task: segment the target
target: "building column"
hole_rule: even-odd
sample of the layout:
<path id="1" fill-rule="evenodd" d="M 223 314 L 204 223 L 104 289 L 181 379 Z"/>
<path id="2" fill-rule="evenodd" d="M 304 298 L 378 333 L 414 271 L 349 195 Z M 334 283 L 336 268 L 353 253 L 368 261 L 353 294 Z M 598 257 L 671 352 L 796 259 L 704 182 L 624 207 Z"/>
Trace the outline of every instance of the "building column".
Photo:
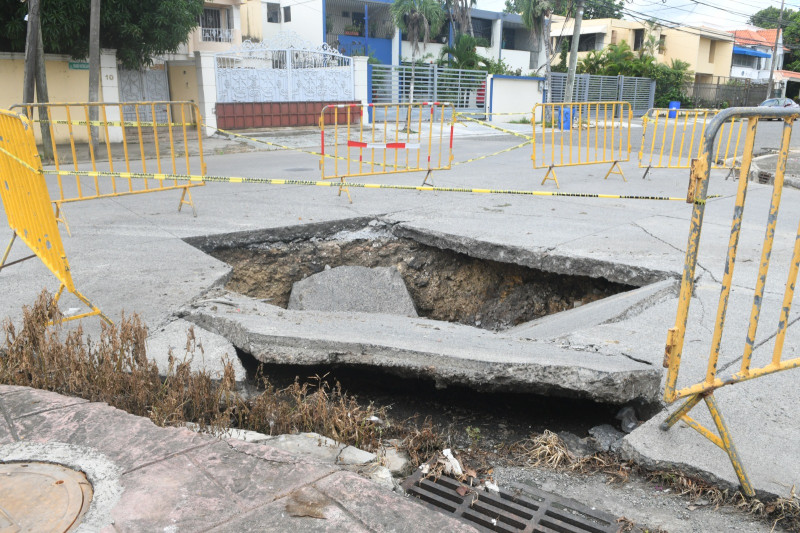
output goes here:
<path id="1" fill-rule="evenodd" d="M 369 103 L 368 57 L 364 56 L 356 56 L 352 58 L 354 70 L 354 100 L 358 101 L 365 106 Z M 362 123 L 366 125 L 369 124 L 369 115 L 368 108 L 364 107 L 362 110 Z"/>
<path id="2" fill-rule="evenodd" d="M 197 77 L 198 95 L 198 106 L 202 115 L 203 120 L 206 126 L 205 131 L 207 136 L 213 135 L 217 130 L 216 111 L 216 61 L 215 54 L 211 52 L 205 52 L 195 51 L 195 61 Z"/>
<path id="3" fill-rule="evenodd" d="M 501 58 L 502 40 L 502 19 L 497 19 L 492 22 L 492 33 L 491 50 L 491 54 L 493 58 L 498 60 Z"/>
<path id="4" fill-rule="evenodd" d="M 119 89 L 119 83 L 118 70 L 116 56 L 116 50 L 110 49 L 102 49 L 100 57 L 100 84 L 101 98 L 103 102 L 119 102 L 121 99 Z M 109 127 L 108 130 L 109 141 L 113 143 L 123 142 L 122 127 Z M 105 116 L 108 121 L 121 121 L 119 106 L 108 106 L 105 111 Z"/>

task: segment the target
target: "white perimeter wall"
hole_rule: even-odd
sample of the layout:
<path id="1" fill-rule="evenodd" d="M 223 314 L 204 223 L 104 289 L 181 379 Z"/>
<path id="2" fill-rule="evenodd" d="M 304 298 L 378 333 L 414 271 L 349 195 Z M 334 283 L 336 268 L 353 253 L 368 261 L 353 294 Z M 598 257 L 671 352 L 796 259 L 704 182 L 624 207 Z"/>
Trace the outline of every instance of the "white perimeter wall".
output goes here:
<path id="1" fill-rule="evenodd" d="M 493 122 L 509 122 L 525 118 L 530 120 L 532 110 L 536 104 L 542 103 L 542 92 L 541 87 L 545 81 L 527 77 L 490 76 L 487 82 L 489 89 L 489 101 L 491 105 L 491 113 L 514 113 L 510 115 L 494 115 L 489 119 Z"/>

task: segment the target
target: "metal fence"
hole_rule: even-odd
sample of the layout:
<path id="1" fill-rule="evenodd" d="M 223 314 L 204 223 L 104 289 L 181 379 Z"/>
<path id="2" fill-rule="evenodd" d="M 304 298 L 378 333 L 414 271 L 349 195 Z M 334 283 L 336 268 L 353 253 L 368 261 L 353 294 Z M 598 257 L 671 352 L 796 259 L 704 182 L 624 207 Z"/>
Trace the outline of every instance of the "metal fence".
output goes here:
<path id="1" fill-rule="evenodd" d="M 656 84 L 654 80 L 646 78 L 619 76 L 608 76 L 584 74 L 577 74 L 574 85 L 572 102 L 603 102 L 622 101 L 629 102 L 634 116 L 641 116 L 653 107 L 655 95 Z M 552 103 L 564 102 L 566 87 L 567 74 L 554 72 L 551 79 Z"/>
<path id="2" fill-rule="evenodd" d="M 486 87 L 487 73 L 483 71 L 454 69 L 432 65 L 418 65 L 413 68 L 409 65 L 396 66 L 375 64 L 369 66 L 369 102 L 377 104 L 406 104 L 412 102 L 412 82 L 413 84 L 413 102 L 436 102 L 449 103 L 457 111 L 486 111 Z M 381 121 L 385 119 L 394 120 L 394 117 L 383 117 L 376 109 L 373 120 Z"/>
<path id="3" fill-rule="evenodd" d="M 308 43 L 292 32 L 284 32 L 267 42 L 253 43 L 247 40 L 239 47 L 215 54 L 217 102 L 275 102 L 298 101 L 333 101 L 352 100 L 354 92 L 352 58 L 343 55 L 325 43 L 319 46 Z"/>
<path id="4" fill-rule="evenodd" d="M 685 93 L 692 101 L 695 107 L 719 108 L 736 107 L 748 107 L 757 106 L 766 99 L 767 83 L 753 83 L 748 80 L 741 81 L 737 80 L 729 80 L 724 83 L 693 83 L 686 86 Z M 771 97 L 780 97 L 780 90 L 773 89 Z"/>
<path id="5" fill-rule="evenodd" d="M 800 367 L 800 358 L 793 353 L 787 358 L 783 357 L 784 348 L 800 264 L 800 230 L 796 235 L 790 263 L 770 268 L 770 263 L 781 263 L 773 255 L 773 245 L 776 240 L 780 209 L 793 123 L 800 117 L 800 113 L 792 110 L 733 108 L 721 112 L 709 123 L 704 132 L 702 153 L 692 164 L 688 200 L 694 202 L 675 324 L 668 332 L 663 364 L 668 369 L 665 385 L 664 398 L 669 404 L 683 398 L 684 402 L 660 427 L 666 431 L 680 420 L 700 433 L 727 453 L 746 495 L 752 497 L 755 493 L 715 399 L 717 389 L 785 370 Z M 734 120 L 747 123 L 745 144 L 727 249 L 713 333 L 705 330 L 698 331 L 699 324 L 689 317 L 690 305 L 694 301 L 695 277 L 711 169 L 713 165 L 713 152 L 724 125 Z M 781 119 L 783 123 L 780 151 L 776 165 L 770 205 L 764 227 L 750 208 L 749 223 L 744 220 L 750 169 L 759 120 Z M 748 284 L 733 278 L 742 235 L 752 229 L 759 235 L 764 235 L 757 272 L 747 273 L 755 277 L 753 289 L 745 288 Z M 682 368 L 682 360 L 689 358 L 708 358 L 704 378 L 699 374 L 684 376 L 678 384 L 679 372 L 686 374 L 691 368 Z M 688 413 L 702 401 L 707 405 L 718 436 Z M 774 274 L 775 269 L 786 276 L 784 285 L 782 276 L 776 281 L 784 287 L 783 298 L 770 298 L 766 291 L 768 274 Z M 750 315 L 749 324 L 745 330 L 740 327 L 726 327 L 726 319 L 730 311 L 737 308 Z M 776 329 L 762 333 L 762 342 L 755 343 L 759 325 L 769 319 L 777 321 Z M 745 255 L 752 250 L 752 245 L 741 247 Z M 733 297 L 737 293 L 746 297 L 742 300 Z M 699 343 L 692 335 L 702 335 Z M 772 343 L 759 350 L 770 338 Z M 752 300 L 747 296 L 752 289 Z"/>

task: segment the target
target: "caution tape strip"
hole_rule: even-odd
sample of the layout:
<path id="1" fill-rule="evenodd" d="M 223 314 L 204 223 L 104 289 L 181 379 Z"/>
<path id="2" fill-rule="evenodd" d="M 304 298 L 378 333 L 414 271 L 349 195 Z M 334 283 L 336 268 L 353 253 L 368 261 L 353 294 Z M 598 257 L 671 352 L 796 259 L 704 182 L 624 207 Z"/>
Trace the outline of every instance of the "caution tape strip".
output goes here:
<path id="1" fill-rule="evenodd" d="M 406 190 L 426 192 L 451 192 L 462 193 L 562 197 L 637 200 L 679 201 L 685 201 L 686 197 L 647 196 L 643 195 L 621 195 L 590 193 L 574 193 L 555 191 L 546 191 L 448 187 L 376 184 L 353 182 L 320 181 L 297 179 L 279 179 L 244 177 L 205 176 L 197 175 L 116 172 L 104 171 L 83 171 L 43 170 L 43 174 L 68 175 L 77 175 L 90 177 L 109 176 L 124 178 L 166 180 L 181 180 L 201 182 L 234 183 L 245 183 L 275 185 L 289 185 L 331 187 L 348 187 L 370 189 Z M 707 197 L 715 199 L 718 195 Z"/>
<path id="2" fill-rule="evenodd" d="M 175 127 L 175 126 L 197 127 L 197 123 L 146 122 L 130 121 L 89 121 L 67 120 L 56 119 L 52 120 L 44 119 L 35 119 L 34 122 L 48 124 L 72 125 L 107 126 L 114 126 L 118 127 L 122 126 L 133 127 Z"/>
<path id="3" fill-rule="evenodd" d="M 533 137 L 521 133 L 496 126 L 487 122 L 471 118 L 467 116 L 463 116 L 464 120 L 475 123 L 512 135 L 520 137 L 531 140 L 533 139 Z"/>
<path id="4" fill-rule="evenodd" d="M 485 159 L 505 153 L 517 149 L 530 145 L 533 141 L 529 140 L 521 144 L 504 149 L 497 152 L 492 153 L 462 161 L 452 163 L 452 166 L 455 166 Z"/>

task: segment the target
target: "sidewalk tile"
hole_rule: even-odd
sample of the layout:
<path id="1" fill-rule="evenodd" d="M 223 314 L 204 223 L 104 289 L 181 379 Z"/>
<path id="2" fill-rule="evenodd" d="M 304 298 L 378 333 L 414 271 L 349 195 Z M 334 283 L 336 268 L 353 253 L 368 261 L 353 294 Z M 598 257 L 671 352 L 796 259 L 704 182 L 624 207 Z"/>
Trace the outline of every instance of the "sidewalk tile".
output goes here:
<path id="1" fill-rule="evenodd" d="M 49 411 L 16 420 L 15 425 L 20 438 L 32 442 L 61 442 L 94 448 L 113 461 L 125 472 L 199 446 L 213 443 L 212 437 L 199 435 L 186 429 L 168 428 L 159 428 L 148 419 L 132 415 L 104 404 L 86 403 L 67 408 Z"/>
<path id="2" fill-rule="evenodd" d="M 261 457 L 245 453 L 243 448 L 235 449 L 226 441 L 220 441 L 212 445 L 186 453 L 203 471 L 220 486 L 243 500 L 248 508 L 265 504 L 282 497 L 299 488 L 329 475 L 339 469 L 331 465 L 307 464 L 302 457 L 295 457 L 290 461 L 285 461 L 286 457 L 278 451 L 281 462 L 268 461 Z M 268 449 L 262 455 L 271 455 Z"/>
<path id="3" fill-rule="evenodd" d="M 374 532 L 415 533 L 422 531 L 477 533 L 477 530 L 465 523 L 437 512 L 432 512 L 413 499 L 405 498 L 387 490 L 353 473 L 341 471 L 317 482 L 314 486 L 331 498 L 335 500 L 348 512 Z"/>
<path id="4" fill-rule="evenodd" d="M 124 489 L 120 500 L 111 512 L 116 530 L 122 532 L 186 531 L 202 531 L 211 524 L 230 519 L 242 513 L 241 500 L 215 483 L 185 455 L 182 454 L 121 476 L 121 482 Z"/>
<path id="5" fill-rule="evenodd" d="M 15 388 L 9 390 L 2 396 L 4 405 L 5 405 L 12 419 L 17 419 L 46 411 L 57 409 L 66 408 L 76 405 L 88 403 L 87 400 L 75 397 L 65 396 L 49 391 L 27 388 Z"/>

